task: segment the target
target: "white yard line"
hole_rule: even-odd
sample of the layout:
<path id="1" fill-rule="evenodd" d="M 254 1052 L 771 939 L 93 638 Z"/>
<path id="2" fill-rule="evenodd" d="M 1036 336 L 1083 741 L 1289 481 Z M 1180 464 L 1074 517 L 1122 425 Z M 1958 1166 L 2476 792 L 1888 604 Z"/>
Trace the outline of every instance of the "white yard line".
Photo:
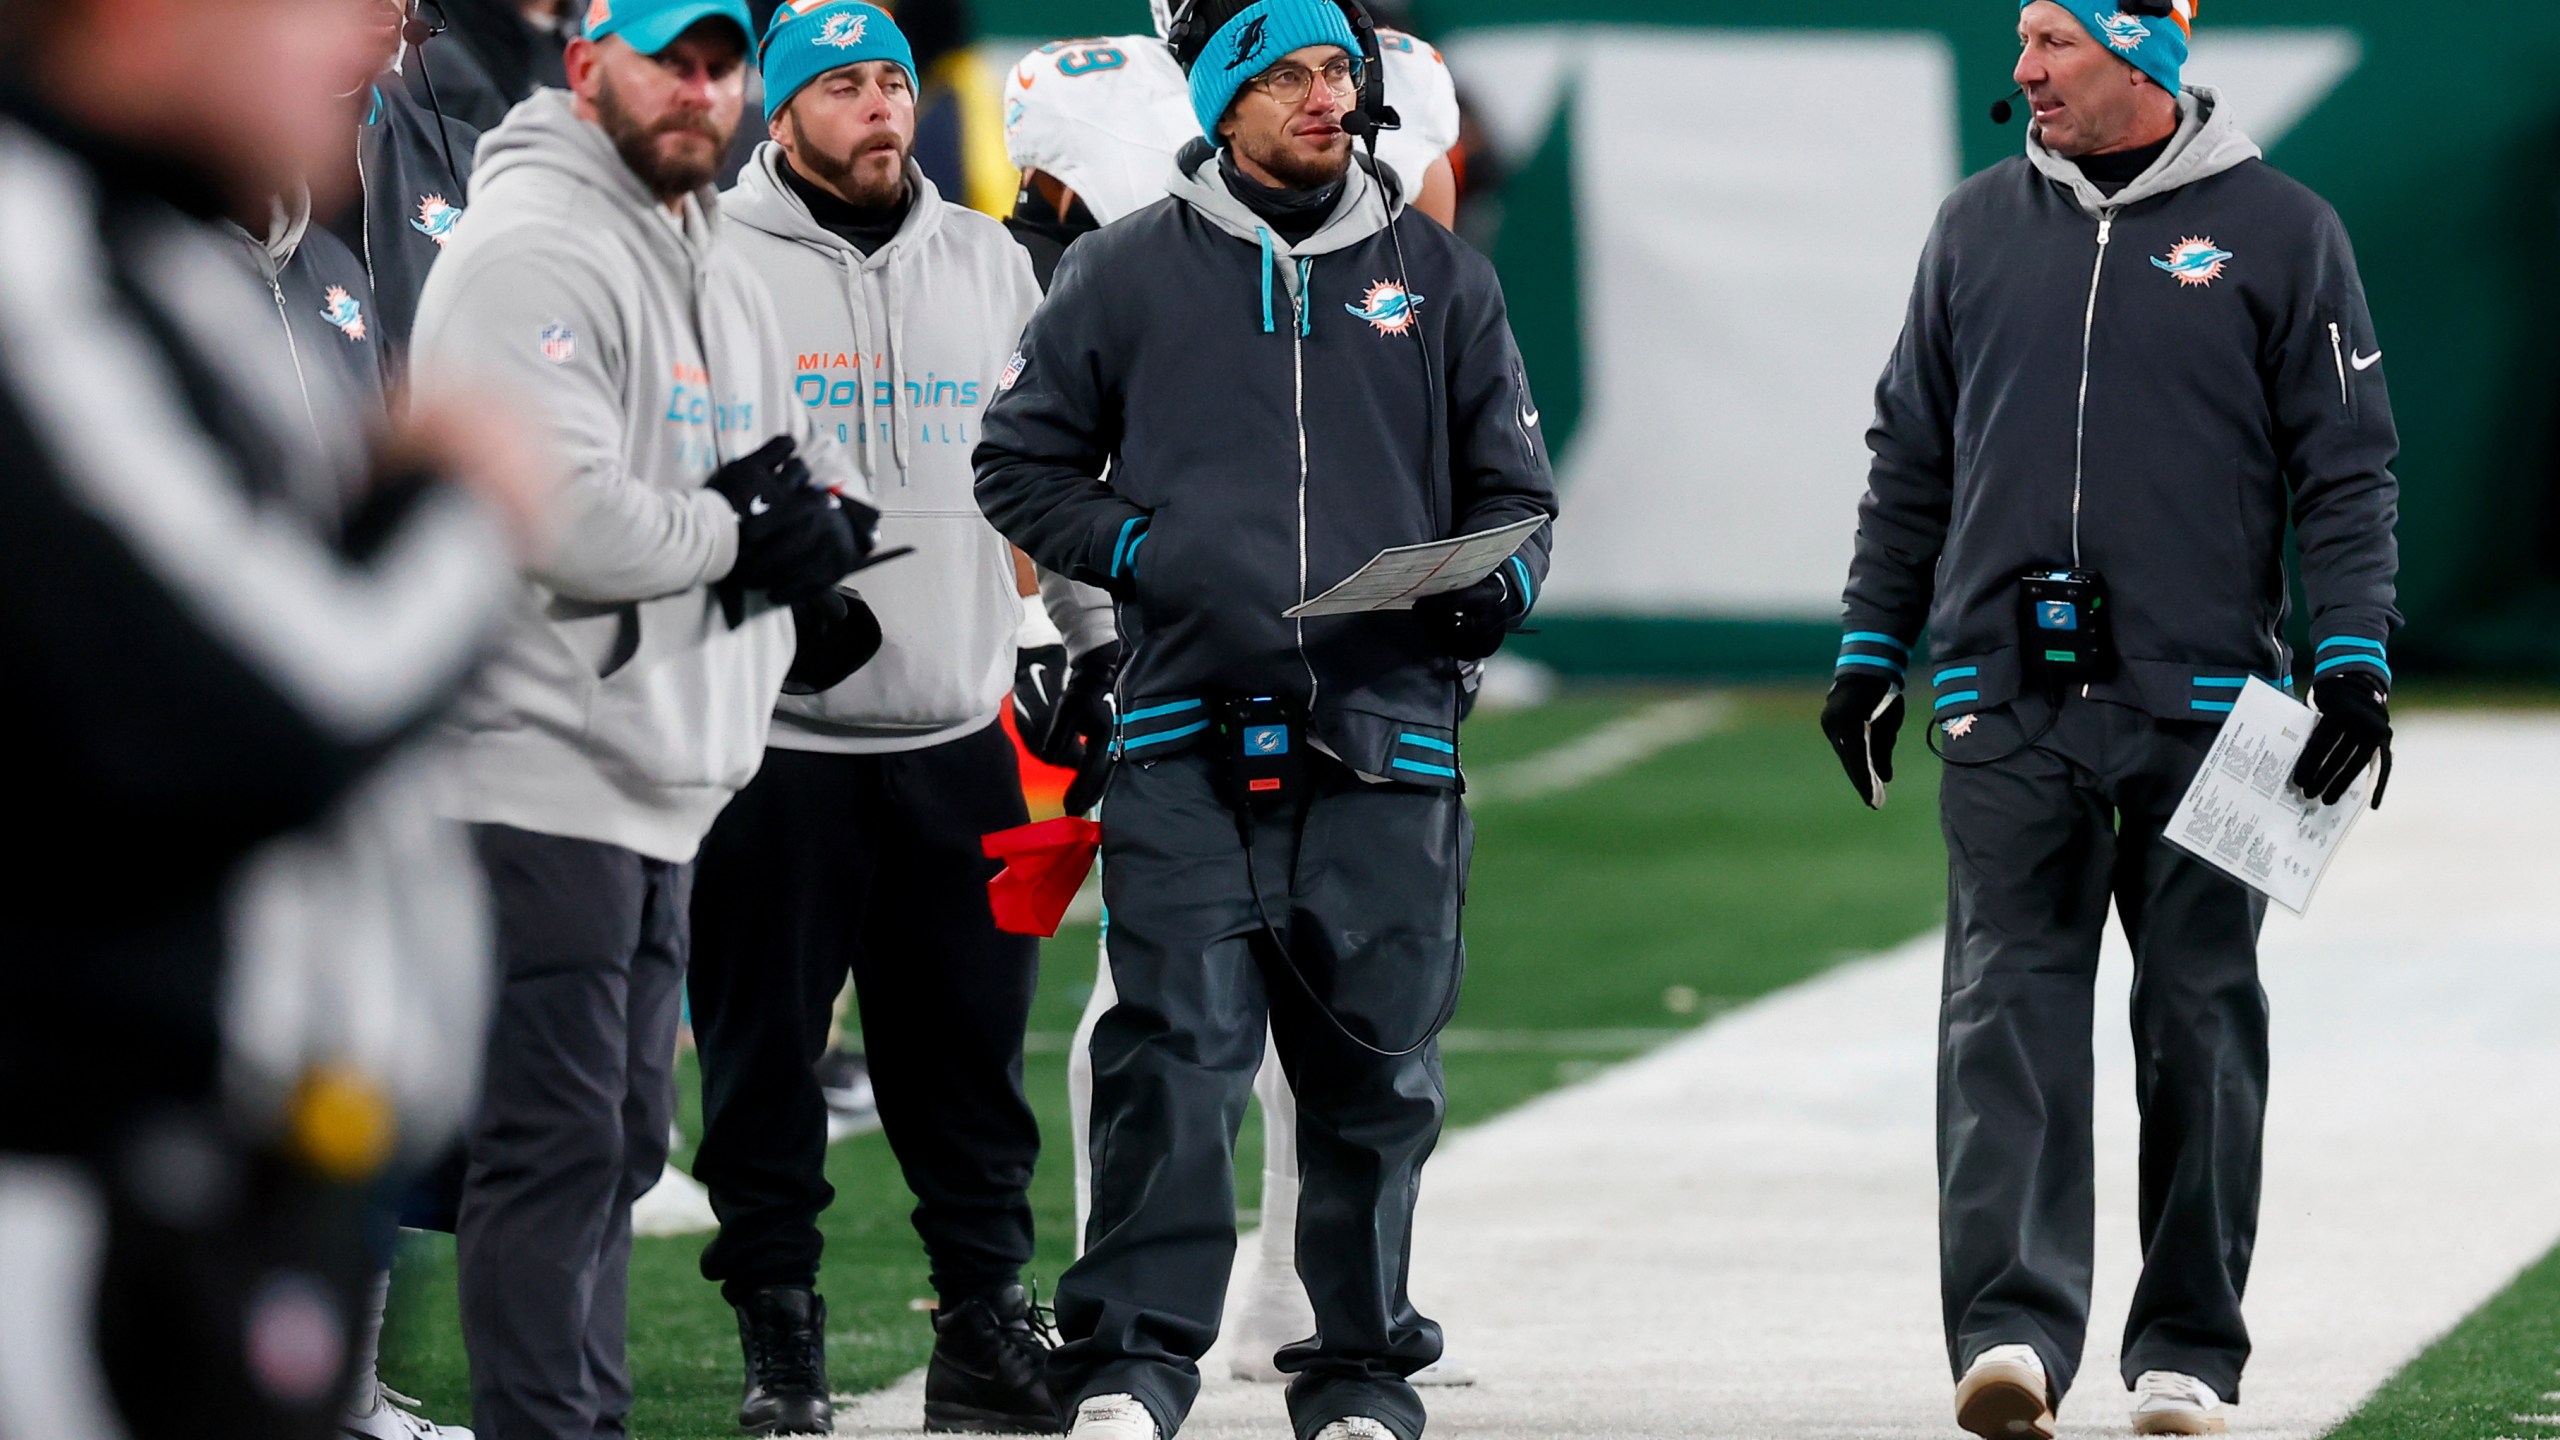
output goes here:
<path id="1" fill-rule="evenodd" d="M 1938 1322 L 1931 1125 L 1938 945 L 1926 940 L 1724 1016 L 1696 1035 L 1452 1139 L 1428 1172 L 1413 1291 L 1485 1383 L 1428 1393 L 1435 1436 L 1917 1440 L 1954 1436 Z M 2560 851 L 2560 724 L 2538 719 L 2420 718 L 2407 723 L 2389 808 L 2363 822 L 2309 921 L 2271 918 L 2263 951 L 2275 1017 L 2275 1069 L 2263 1227 L 2249 1307 L 2257 1348 L 2234 1434 L 2310 1440 L 2555 1242 L 2560 1130 L 2548 1122 L 2560 1081 Z M 2136 1263 L 2131 1050 L 2122 1025 L 2127 963 L 2119 946 L 2107 960 L 2096 1044 L 2101 1087 L 2098 1287 L 2086 1369 L 2064 1413 L 2067 1436 L 2125 1433 L 2113 1354 Z M 1218 1356 L 1188 1435 L 1208 1440 L 1283 1440 L 1280 1391 L 1228 1382 Z M 921 1386 L 915 1380 L 839 1410 L 847 1433 L 914 1433 Z"/>

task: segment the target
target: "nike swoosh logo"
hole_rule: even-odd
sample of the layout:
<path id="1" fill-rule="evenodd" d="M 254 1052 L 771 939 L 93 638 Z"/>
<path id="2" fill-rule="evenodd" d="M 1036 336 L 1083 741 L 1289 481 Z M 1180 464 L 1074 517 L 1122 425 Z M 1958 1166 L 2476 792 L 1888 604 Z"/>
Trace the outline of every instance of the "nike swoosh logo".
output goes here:
<path id="1" fill-rule="evenodd" d="M 748 512 L 750 516 L 760 517 L 770 512 L 771 505 L 763 496 L 757 496 L 752 499 L 748 508 Z"/>
<path id="2" fill-rule="evenodd" d="M 2356 355 L 2351 358 L 2352 367 L 2360 372 L 2370 369 L 2382 359 L 2382 352 L 2376 351 L 2369 355 Z"/>
<path id="3" fill-rule="evenodd" d="M 1026 89 L 1032 88 L 1036 83 L 1038 76 L 1025 65 L 1017 68 L 1015 78 L 1022 87 Z"/>

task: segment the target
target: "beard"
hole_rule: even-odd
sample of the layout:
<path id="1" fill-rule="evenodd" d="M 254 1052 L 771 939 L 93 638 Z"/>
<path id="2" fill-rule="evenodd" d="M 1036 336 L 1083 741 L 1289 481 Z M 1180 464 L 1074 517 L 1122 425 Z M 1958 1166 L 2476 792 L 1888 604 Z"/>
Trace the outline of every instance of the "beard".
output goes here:
<path id="1" fill-rule="evenodd" d="M 1318 190 L 1343 180 L 1352 163 L 1352 147 L 1346 135 L 1338 151 L 1309 158 L 1293 148 L 1285 132 L 1272 138 L 1236 136 L 1234 142 L 1240 158 L 1247 159 L 1292 190 Z"/>
<path id="2" fill-rule="evenodd" d="M 908 188 L 906 169 L 912 150 L 912 142 L 893 138 L 898 162 L 884 178 L 866 174 L 866 163 L 880 148 L 866 144 L 842 155 L 828 154 L 810 143 L 796 113 L 786 112 L 786 121 L 793 133 L 792 163 L 813 180 L 854 206 L 879 208 L 894 205 L 904 199 Z"/>
<path id="3" fill-rule="evenodd" d="M 621 101 L 609 80 L 600 79 L 594 103 L 598 121 L 627 167 L 661 203 L 673 203 L 713 182 L 735 132 L 723 129 L 708 115 L 681 115 L 650 124 L 637 119 Z M 659 149 L 661 136 L 693 134 L 709 141 L 707 157 L 698 160 L 674 158 Z"/>

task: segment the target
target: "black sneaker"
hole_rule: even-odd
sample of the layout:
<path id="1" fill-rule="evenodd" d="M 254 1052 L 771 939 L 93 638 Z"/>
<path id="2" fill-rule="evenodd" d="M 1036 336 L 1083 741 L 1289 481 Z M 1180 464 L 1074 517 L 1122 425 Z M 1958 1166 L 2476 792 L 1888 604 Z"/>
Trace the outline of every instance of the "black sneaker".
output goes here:
<path id="1" fill-rule="evenodd" d="M 823 1342 L 826 1311 L 823 1301 L 807 1286 L 773 1286 L 756 1290 L 736 1307 L 745 1362 L 745 1388 L 738 1420 L 743 1433 L 763 1436 L 825 1434 L 833 1430 L 830 1395 L 825 1372 Z"/>
<path id="2" fill-rule="evenodd" d="M 1067 1426 L 1048 1384 L 1048 1358 L 1055 1341 L 1045 1313 L 1033 1306 L 1018 1285 L 935 1313 L 936 1342 L 926 1377 L 925 1430 L 930 1433 L 1060 1434 Z"/>

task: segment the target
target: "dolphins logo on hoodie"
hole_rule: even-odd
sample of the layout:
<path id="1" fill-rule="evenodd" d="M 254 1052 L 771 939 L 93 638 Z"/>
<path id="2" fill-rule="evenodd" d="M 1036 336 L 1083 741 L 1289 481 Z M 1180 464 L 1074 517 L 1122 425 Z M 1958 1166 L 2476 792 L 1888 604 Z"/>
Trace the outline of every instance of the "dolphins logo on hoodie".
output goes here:
<path id="1" fill-rule="evenodd" d="M 2228 262 L 2235 258 L 2233 253 L 2219 248 L 2208 238 L 2189 237 L 2181 240 L 2165 257 L 2152 257 L 2151 263 L 2175 277 L 2182 286 L 2201 287 L 2208 286 L 2223 275 Z"/>
<path id="2" fill-rule="evenodd" d="M 421 197 L 416 218 L 411 221 L 413 228 L 434 241 L 441 248 L 448 246 L 454 228 L 462 216 L 463 210 L 453 206 L 441 195 L 429 194 Z"/>
<path id="3" fill-rule="evenodd" d="M 1372 284 L 1361 305 L 1346 305 L 1345 309 L 1351 314 L 1370 323 L 1380 334 L 1392 336 L 1408 333 L 1416 322 L 1416 311 L 1426 297 L 1411 293 L 1403 285 L 1382 280 Z"/>
<path id="4" fill-rule="evenodd" d="M 333 286 L 326 290 L 321 315 L 353 342 L 363 341 L 367 334 L 367 325 L 361 305 L 345 287 Z"/>

